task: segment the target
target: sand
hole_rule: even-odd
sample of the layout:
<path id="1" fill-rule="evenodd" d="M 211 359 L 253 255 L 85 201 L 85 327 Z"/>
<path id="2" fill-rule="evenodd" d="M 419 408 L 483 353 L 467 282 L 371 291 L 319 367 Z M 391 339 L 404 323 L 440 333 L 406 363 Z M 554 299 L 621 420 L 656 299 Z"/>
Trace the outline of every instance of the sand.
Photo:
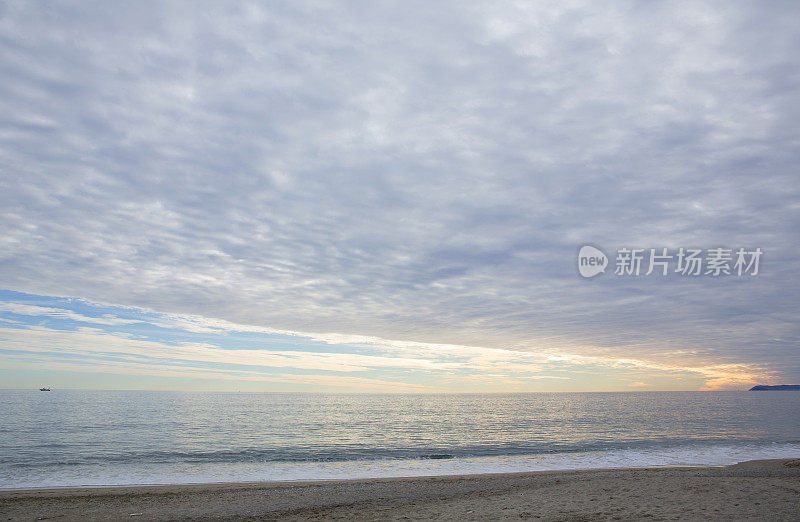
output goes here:
<path id="1" fill-rule="evenodd" d="M 568 471 L 340 481 L 118 487 L 1 491 L 0 496 L 0 520 L 129 520 L 133 521 L 186 519 L 203 520 L 293 520 L 322 519 L 362 520 L 512 520 L 529 519 L 552 520 L 800 520 L 800 459 L 753 461 L 725 467 L 682 467 Z"/>

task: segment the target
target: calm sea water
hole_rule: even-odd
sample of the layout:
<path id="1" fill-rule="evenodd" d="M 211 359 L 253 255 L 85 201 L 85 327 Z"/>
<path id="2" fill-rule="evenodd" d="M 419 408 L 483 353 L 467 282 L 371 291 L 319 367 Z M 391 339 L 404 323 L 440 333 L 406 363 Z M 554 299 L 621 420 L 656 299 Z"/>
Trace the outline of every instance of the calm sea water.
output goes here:
<path id="1" fill-rule="evenodd" d="M 800 392 L 693 392 L 430 395 L 351 395 L 104 391 L 36 391 L 0 390 L 0 488 L 120 484 L 141 484 L 349 478 L 633 466 L 693 464 L 724 465 L 747 459 L 800 457 Z"/>

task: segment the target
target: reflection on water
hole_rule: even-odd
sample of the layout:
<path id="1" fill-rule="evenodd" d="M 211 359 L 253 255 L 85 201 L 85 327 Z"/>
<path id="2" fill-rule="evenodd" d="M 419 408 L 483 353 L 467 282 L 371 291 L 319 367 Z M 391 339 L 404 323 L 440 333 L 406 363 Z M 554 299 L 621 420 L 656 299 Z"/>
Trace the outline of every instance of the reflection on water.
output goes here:
<path id="1" fill-rule="evenodd" d="M 432 395 L 355 395 L 77 391 L 54 391 L 46 394 L 36 391 L 0 391 L 3 424 L 0 428 L 0 488 L 30 484 L 105 483 L 98 480 L 116 483 L 178 481 L 190 475 L 195 480 L 233 480 L 244 477 L 318 478 L 361 475 L 422 474 L 452 470 L 463 472 L 491 466 L 517 470 L 553 467 L 583 467 L 586 462 L 634 462 L 638 464 L 708 462 L 736 454 L 774 455 L 776 451 L 795 452 L 800 446 L 800 392 L 682 392 Z"/>

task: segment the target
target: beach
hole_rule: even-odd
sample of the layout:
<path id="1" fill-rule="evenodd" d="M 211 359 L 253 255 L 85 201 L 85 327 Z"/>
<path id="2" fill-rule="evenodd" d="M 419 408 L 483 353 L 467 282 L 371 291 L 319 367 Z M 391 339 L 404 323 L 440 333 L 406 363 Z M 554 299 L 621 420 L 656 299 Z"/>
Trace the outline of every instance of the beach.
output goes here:
<path id="1" fill-rule="evenodd" d="M 525 473 L 305 482 L 248 483 L 75 488 L 0 491 L 0 520 L 164 520 L 183 519 L 206 520 L 299 520 L 314 519 L 381 520 L 433 519 L 454 520 L 531 519 L 554 520 L 708 519 L 717 520 L 800 520 L 800 459 L 751 461 L 723 467 L 674 467 L 563 471 L 544 471 Z"/>

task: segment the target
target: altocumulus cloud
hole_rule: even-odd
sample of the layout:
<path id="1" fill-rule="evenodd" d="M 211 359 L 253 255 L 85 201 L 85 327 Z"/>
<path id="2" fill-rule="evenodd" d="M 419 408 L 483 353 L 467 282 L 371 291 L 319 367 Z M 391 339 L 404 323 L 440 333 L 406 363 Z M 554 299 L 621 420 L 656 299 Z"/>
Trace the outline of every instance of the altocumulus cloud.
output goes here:
<path id="1" fill-rule="evenodd" d="M 795 2 L 623 3 L 498 4 L 345 2 L 337 3 L 41 3 L 7 2 L 0 7 L 0 170 L 2 185 L 0 287 L 45 296 L 65 296 L 284 331 L 410 343 L 403 350 L 483 349 L 530 353 L 536 361 L 601 361 L 607 365 L 636 363 L 663 372 L 697 367 L 712 386 L 739 385 L 762 377 L 800 379 L 797 263 L 800 226 L 798 148 L 800 8 Z M 760 275 L 750 278 L 579 278 L 573 265 L 577 247 L 587 242 L 607 247 L 761 247 L 765 252 Z M 352 354 L 330 364 L 367 365 Z"/>

